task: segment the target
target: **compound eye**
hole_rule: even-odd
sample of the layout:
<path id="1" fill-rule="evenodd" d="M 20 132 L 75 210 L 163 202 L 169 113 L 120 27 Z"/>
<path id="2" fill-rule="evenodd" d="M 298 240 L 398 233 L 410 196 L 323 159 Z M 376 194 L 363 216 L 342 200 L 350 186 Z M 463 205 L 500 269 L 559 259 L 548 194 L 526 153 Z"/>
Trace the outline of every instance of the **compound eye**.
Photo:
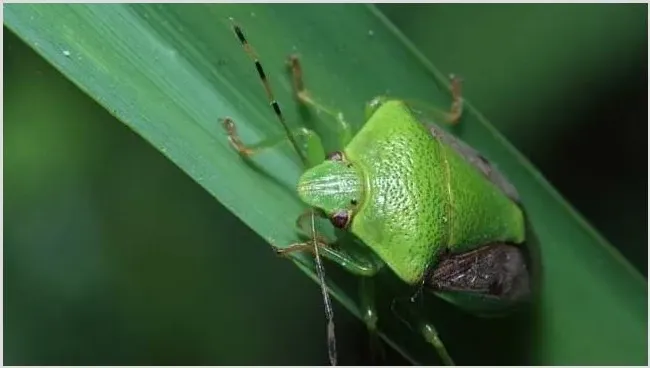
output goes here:
<path id="1" fill-rule="evenodd" d="M 335 152 L 328 153 L 326 159 L 332 161 L 342 161 L 344 160 L 344 156 L 342 152 L 340 151 L 333 151 Z"/>
<path id="2" fill-rule="evenodd" d="M 349 211 L 345 210 L 340 210 L 332 215 L 330 218 L 331 223 L 336 227 L 342 229 L 346 229 L 349 224 L 350 220 L 350 216 Z"/>

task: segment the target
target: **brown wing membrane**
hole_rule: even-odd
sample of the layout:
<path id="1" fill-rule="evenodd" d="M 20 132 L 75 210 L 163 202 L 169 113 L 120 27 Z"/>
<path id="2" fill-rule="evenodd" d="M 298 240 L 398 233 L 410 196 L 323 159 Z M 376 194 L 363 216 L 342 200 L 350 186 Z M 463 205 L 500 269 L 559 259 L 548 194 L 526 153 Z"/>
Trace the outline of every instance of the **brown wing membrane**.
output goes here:
<path id="1" fill-rule="evenodd" d="M 459 254 L 447 254 L 442 257 L 437 266 L 429 275 L 425 282 L 425 286 L 434 290 L 466 292 L 500 299 L 513 301 L 525 299 L 530 294 L 529 277 L 523 253 L 518 247 L 503 243 L 496 243 L 487 245 L 472 251 Z"/>

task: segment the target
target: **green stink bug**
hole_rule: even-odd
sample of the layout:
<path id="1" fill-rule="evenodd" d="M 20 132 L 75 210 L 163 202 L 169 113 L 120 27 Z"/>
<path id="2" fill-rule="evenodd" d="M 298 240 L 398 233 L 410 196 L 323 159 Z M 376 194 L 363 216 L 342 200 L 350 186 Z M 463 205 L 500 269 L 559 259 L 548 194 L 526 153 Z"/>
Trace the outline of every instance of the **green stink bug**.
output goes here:
<path id="1" fill-rule="evenodd" d="M 288 127 L 259 60 L 238 26 L 234 25 L 235 34 L 247 53 L 253 60 L 272 107 L 287 134 L 281 138 L 272 138 L 249 146 L 238 137 L 234 121 L 229 118 L 222 119 L 230 143 L 243 157 L 249 157 L 264 149 L 289 140 L 306 167 L 297 185 L 297 195 L 310 209 L 298 218 L 298 226 L 311 237 L 309 242 L 294 244 L 276 251 L 281 254 L 303 251 L 314 252 L 328 317 L 328 343 L 331 363 L 336 364 L 336 357 L 331 305 L 324 284 L 319 253 L 354 274 L 362 276 L 362 288 L 386 264 L 402 282 L 418 287 L 418 293 L 428 291 L 476 315 L 499 314 L 529 298 L 529 275 L 521 245 L 526 241 L 526 224 L 516 188 L 476 150 L 434 124 L 426 127 L 414 111 L 410 102 L 382 97 L 374 98 L 366 107 L 366 123 L 354 135 L 340 113 L 316 103 L 304 87 L 300 61 L 295 55 L 289 58 L 295 92 L 300 102 L 333 117 L 339 123 L 341 150 L 325 155 L 319 135 L 305 127 L 294 131 Z M 349 231 L 362 243 L 362 252 L 353 252 L 330 244 L 315 230 L 314 219 L 316 214 L 329 220 L 337 228 Z M 454 364 L 432 324 L 420 317 L 409 304 L 409 325 L 414 326 L 437 351 L 445 363 Z M 448 113 L 431 109 L 442 121 L 453 124 L 463 115 L 460 79 L 452 78 L 452 106 Z M 363 297 L 364 320 L 370 330 L 376 330 L 377 318 L 372 298 Z M 305 140 L 306 151 L 296 141 L 300 136 Z M 306 218 L 312 221 L 304 227 Z"/>

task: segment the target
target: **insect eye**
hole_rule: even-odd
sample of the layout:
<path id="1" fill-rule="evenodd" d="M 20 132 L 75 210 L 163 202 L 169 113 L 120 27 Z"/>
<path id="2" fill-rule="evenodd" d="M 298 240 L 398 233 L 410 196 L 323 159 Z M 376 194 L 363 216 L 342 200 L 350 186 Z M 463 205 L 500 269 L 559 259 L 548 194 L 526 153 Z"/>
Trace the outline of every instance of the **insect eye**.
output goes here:
<path id="1" fill-rule="evenodd" d="M 343 161 L 344 157 L 342 152 L 340 151 L 335 151 L 328 154 L 327 155 L 326 159 L 332 161 Z"/>
<path id="2" fill-rule="evenodd" d="M 348 225 L 350 220 L 349 212 L 346 210 L 341 210 L 332 215 L 330 218 L 331 223 L 336 227 L 341 229 L 345 229 Z"/>

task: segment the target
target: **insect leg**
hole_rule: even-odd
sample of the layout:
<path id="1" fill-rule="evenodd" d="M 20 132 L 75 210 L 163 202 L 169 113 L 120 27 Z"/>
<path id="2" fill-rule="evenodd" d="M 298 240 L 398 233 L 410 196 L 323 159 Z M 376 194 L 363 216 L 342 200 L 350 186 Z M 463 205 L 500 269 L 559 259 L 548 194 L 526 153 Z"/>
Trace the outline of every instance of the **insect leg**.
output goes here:
<path id="1" fill-rule="evenodd" d="M 462 87 L 462 80 L 458 77 L 454 75 L 450 75 L 452 100 L 451 107 L 447 111 L 434 107 L 429 103 L 412 99 L 397 99 L 402 101 L 415 110 L 421 110 L 431 115 L 436 121 L 440 121 L 454 125 L 458 123 L 462 115 L 463 110 Z M 393 98 L 386 96 L 379 96 L 374 98 L 366 104 L 366 118 L 368 118 L 385 102 L 389 100 L 394 100 L 397 98 Z"/>
<path id="2" fill-rule="evenodd" d="M 448 113 L 447 119 L 450 124 L 455 124 L 459 121 L 462 114 L 462 110 L 463 106 L 462 102 L 462 80 L 458 77 L 454 75 L 450 76 L 452 86 L 451 90 L 452 94 L 452 102 L 450 110 Z"/>
<path id="3" fill-rule="evenodd" d="M 367 327 L 369 334 L 369 346 L 373 358 L 381 362 L 386 355 L 377 332 L 377 312 L 375 303 L 374 282 L 372 276 L 376 274 L 381 267 L 380 261 L 374 257 L 363 258 L 358 255 L 334 249 L 328 244 L 325 238 L 320 235 L 314 235 L 312 240 L 301 243 L 296 243 L 284 248 L 275 248 L 277 253 L 284 256 L 296 252 L 307 252 L 314 253 L 315 249 L 312 242 L 316 240 L 319 252 L 322 256 L 340 265 L 350 272 L 361 276 L 359 292 L 360 294 L 360 308 L 363 320 Z"/>
<path id="4" fill-rule="evenodd" d="M 290 143 L 290 139 L 285 135 L 274 137 L 270 137 L 254 144 L 249 145 L 244 143 L 239 136 L 237 130 L 235 123 L 230 117 L 219 119 L 228 136 L 229 141 L 233 147 L 237 150 L 239 154 L 245 157 L 250 157 L 266 149 L 272 148 L 284 143 Z M 321 139 L 315 132 L 303 127 L 289 131 L 293 137 L 300 137 L 304 139 L 304 150 L 303 154 L 306 158 L 309 166 L 316 165 L 324 160 L 325 154 Z"/>
<path id="5" fill-rule="evenodd" d="M 380 262 L 370 257 L 366 258 L 362 256 L 336 249 L 326 242 L 322 236 L 316 236 L 317 245 L 322 256 L 338 264 L 351 273 L 361 276 L 370 277 L 375 275 L 381 268 Z M 313 240 L 292 244 L 286 247 L 273 247 L 275 252 L 279 255 L 286 256 L 296 252 L 307 252 L 314 253 Z"/>
<path id="6" fill-rule="evenodd" d="M 360 306 L 363 320 L 368 330 L 369 336 L 369 346 L 372 358 L 376 360 L 375 364 L 381 364 L 385 357 L 385 352 L 379 336 L 377 332 L 377 324 L 378 318 L 376 306 L 375 289 L 374 280 L 369 277 L 360 277 Z"/>
<path id="7" fill-rule="evenodd" d="M 356 275 L 369 277 L 374 275 L 383 267 L 383 262 L 372 252 L 360 247 L 356 249 L 355 244 L 351 244 L 347 245 L 346 250 L 336 248 L 328 242 L 326 238 L 317 232 L 313 236 L 309 224 L 311 210 L 307 210 L 297 218 L 296 225 L 303 236 L 308 237 L 310 241 L 295 243 L 283 248 L 273 247 L 278 255 L 285 256 L 295 252 L 309 252 L 313 253 L 314 249 L 312 245 L 314 240 L 316 241 L 320 251 L 323 256 L 331 261 L 335 262 L 348 271 Z"/>
<path id="8" fill-rule="evenodd" d="M 342 112 L 337 112 L 316 102 L 305 88 L 303 78 L 302 67 L 297 55 L 291 55 L 288 60 L 288 64 L 292 74 L 294 90 L 297 99 L 303 104 L 311 106 L 316 109 L 316 110 L 327 114 L 334 118 L 339 126 L 339 139 L 341 147 L 345 147 L 352 137 L 352 132 L 351 128 L 344 118 Z"/>
<path id="9" fill-rule="evenodd" d="M 458 123 L 462 115 L 463 110 L 462 87 L 462 79 L 452 74 L 450 75 L 451 83 L 451 88 L 452 102 L 449 110 L 445 111 L 432 106 L 431 104 L 416 100 L 407 99 L 403 101 L 416 109 L 422 109 L 432 114 L 436 118 L 441 120 L 446 123 L 454 125 Z"/>
<path id="10" fill-rule="evenodd" d="M 444 344 L 440 338 L 434 325 L 428 321 L 425 320 L 420 311 L 416 308 L 416 303 L 408 299 L 394 299 L 391 305 L 392 311 L 405 323 L 413 330 L 421 334 L 427 342 L 433 346 L 436 350 L 443 363 L 446 365 L 455 365 Z M 397 310 L 399 307 L 400 311 Z"/>

